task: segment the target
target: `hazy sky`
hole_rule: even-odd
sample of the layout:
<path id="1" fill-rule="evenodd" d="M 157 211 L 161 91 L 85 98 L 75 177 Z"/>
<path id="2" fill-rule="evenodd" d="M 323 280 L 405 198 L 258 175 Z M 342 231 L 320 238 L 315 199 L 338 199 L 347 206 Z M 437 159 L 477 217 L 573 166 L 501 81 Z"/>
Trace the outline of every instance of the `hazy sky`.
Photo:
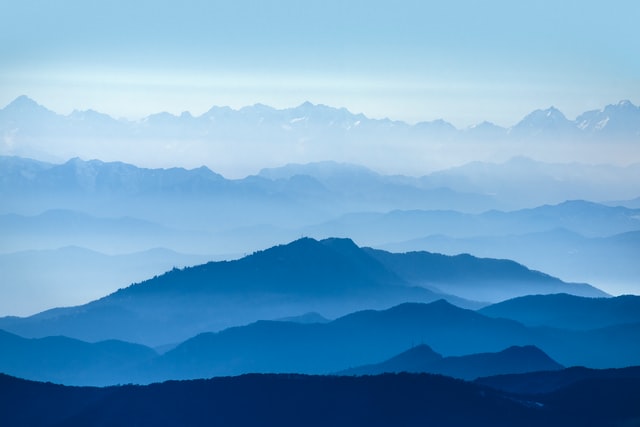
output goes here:
<path id="1" fill-rule="evenodd" d="M 66 114 L 75 109 L 95 109 L 119 117 L 137 118 L 158 111 L 203 113 L 213 105 L 243 106 L 260 102 L 280 108 L 294 106 L 306 100 L 350 109 L 376 118 L 387 117 L 412 122 L 444 118 L 460 128 L 486 120 L 508 127 L 534 109 L 555 105 L 572 119 L 579 113 L 625 99 L 640 104 L 640 2 L 633 0 L 494 1 L 357 1 L 335 0 L 309 1 L 113 0 L 3 1 L 0 30 L 0 107 L 24 93 L 52 110 Z"/>

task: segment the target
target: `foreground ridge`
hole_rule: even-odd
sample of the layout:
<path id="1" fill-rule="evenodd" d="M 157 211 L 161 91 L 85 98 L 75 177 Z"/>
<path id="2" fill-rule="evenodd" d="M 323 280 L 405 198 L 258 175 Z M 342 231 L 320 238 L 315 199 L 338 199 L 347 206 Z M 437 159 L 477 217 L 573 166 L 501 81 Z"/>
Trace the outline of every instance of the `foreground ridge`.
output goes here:
<path id="1" fill-rule="evenodd" d="M 421 374 L 389 374 L 377 376 L 351 377 L 253 374 L 207 380 L 173 381 L 147 386 L 126 386 L 103 388 L 74 388 L 26 381 L 0 374 L 0 409 L 5 425 L 47 426 L 52 425 L 112 425 L 125 424 L 142 426 L 175 425 L 203 426 L 220 424 L 242 426 L 271 425 L 345 426 L 360 425 L 378 426 L 428 424 L 443 426 L 487 425 L 510 426 L 620 425 L 640 416 L 639 397 L 639 378 L 608 378 L 579 383 L 581 387 L 569 386 L 552 393 L 533 396 L 518 396 L 446 377 Z"/>

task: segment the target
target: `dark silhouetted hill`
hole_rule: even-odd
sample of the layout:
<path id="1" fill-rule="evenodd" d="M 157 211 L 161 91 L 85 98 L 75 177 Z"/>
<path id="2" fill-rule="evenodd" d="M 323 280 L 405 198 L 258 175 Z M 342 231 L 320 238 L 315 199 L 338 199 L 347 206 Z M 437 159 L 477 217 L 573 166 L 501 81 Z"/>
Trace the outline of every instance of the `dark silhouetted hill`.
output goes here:
<path id="1" fill-rule="evenodd" d="M 0 374 L 0 411 L 3 415 L 3 426 L 89 426 L 108 425 L 173 426 L 177 425 L 196 426 L 224 425 L 243 426 L 277 425 L 282 426 L 351 426 L 355 425 L 384 426 L 436 425 L 445 427 L 480 426 L 557 426 L 578 425 L 587 427 L 632 425 L 639 416 L 640 381 L 636 378 L 612 378 L 584 381 L 550 393 L 531 396 L 513 395 L 484 386 L 441 376 L 407 373 L 356 377 L 342 376 L 254 375 L 187 381 L 173 381 L 145 386 L 126 386 L 103 388 L 71 387 L 32 382 Z"/>
<path id="2" fill-rule="evenodd" d="M 631 379 L 640 380 L 640 366 L 633 366 L 624 368 L 610 369 L 593 369 L 582 367 L 572 367 L 560 370 L 515 374 L 508 374 L 484 377 L 475 380 L 476 383 L 488 386 L 498 390 L 525 395 L 540 395 L 556 391 L 582 382 L 586 380 L 606 380 Z"/>

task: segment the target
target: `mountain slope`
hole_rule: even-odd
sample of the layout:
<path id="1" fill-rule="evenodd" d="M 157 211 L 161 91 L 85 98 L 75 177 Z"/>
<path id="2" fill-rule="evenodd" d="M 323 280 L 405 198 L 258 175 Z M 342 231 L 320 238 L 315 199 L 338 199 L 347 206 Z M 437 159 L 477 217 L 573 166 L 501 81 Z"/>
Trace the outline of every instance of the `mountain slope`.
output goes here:
<path id="1" fill-rule="evenodd" d="M 153 345 L 160 345 L 180 341 L 201 332 L 221 329 L 262 319 L 270 319 L 294 316 L 313 311 L 329 317 L 336 317 L 363 308 L 384 308 L 407 301 L 432 301 L 443 296 L 426 289 L 411 286 L 355 245 L 351 240 L 331 239 L 320 241 L 304 238 L 285 245 L 277 246 L 234 261 L 213 262 L 181 270 L 175 269 L 82 306 L 50 310 L 27 318 L 0 318 L 0 327 L 24 336 L 37 337 L 52 335 L 64 335 L 90 341 L 114 338 Z M 462 299 L 450 296 L 455 303 L 478 306 Z"/>
<path id="2" fill-rule="evenodd" d="M 369 254 L 410 283 L 445 293 L 482 301 L 498 301 L 528 294 L 549 294 L 566 292 L 577 295 L 602 297 L 608 295 L 598 289 L 586 284 L 570 284 L 540 272 L 530 270 L 520 264 L 508 260 L 482 259 L 467 255 L 448 256 L 426 252 L 412 252 L 399 254 L 378 250 L 368 249 Z"/>
<path id="3" fill-rule="evenodd" d="M 200 266 L 174 270 L 120 290 L 110 295 L 82 306 L 47 311 L 27 318 L 0 318 L 0 327 L 27 337 L 63 335 L 90 341 L 114 338 L 156 346 L 180 341 L 201 332 L 214 331 L 263 319 L 276 319 L 314 311 L 332 319 L 354 311 L 370 308 L 381 309 L 405 302 L 428 302 L 444 298 L 457 305 L 478 308 L 481 304 L 468 301 L 482 295 L 480 288 L 466 294 L 468 299 L 426 289 L 424 283 L 407 274 L 407 271 L 419 271 L 427 277 L 437 277 L 439 286 L 446 284 L 452 289 L 461 289 L 473 282 L 511 285 L 517 281 L 529 283 L 527 290 L 536 289 L 543 293 L 547 282 L 571 292 L 571 286 L 513 263 L 467 257 L 455 258 L 426 254 L 394 255 L 357 247 L 350 239 L 327 239 L 319 241 L 306 237 L 290 243 L 270 248 L 234 261 L 211 262 Z M 379 260 L 390 258 L 397 260 L 407 256 L 407 262 L 389 263 Z M 431 257 L 432 261 L 423 265 L 424 257 Z"/>
<path id="4" fill-rule="evenodd" d="M 427 371 L 468 378 L 498 373 L 521 372 L 536 369 L 554 369 L 558 367 L 548 356 L 565 365 L 598 368 L 633 366 L 640 358 L 640 345 L 636 339 L 640 331 L 640 323 L 619 325 L 587 331 L 576 331 L 548 328 L 530 328 L 512 320 L 490 318 L 473 311 L 459 308 L 441 300 L 429 304 L 405 303 L 383 311 L 360 311 L 326 323 L 298 323 L 286 321 L 259 321 L 248 325 L 229 328 L 216 333 L 202 333 L 179 344 L 163 349 L 164 353 L 156 357 L 148 348 L 113 342 L 90 344 L 62 337 L 31 340 L 4 333 L 3 349 L 7 352 L 0 360 L 0 371 L 39 380 L 52 380 L 74 384 L 148 383 L 176 379 L 193 379 L 249 373 L 289 373 L 326 374 L 342 371 L 350 367 L 368 365 L 392 358 L 418 342 L 427 342 L 440 354 L 428 349 L 420 353 L 431 361 L 427 368 L 411 354 L 400 357 L 400 361 Z"/>
<path id="5" fill-rule="evenodd" d="M 604 237 L 587 237 L 564 228 L 558 228 L 547 231 L 499 236 L 490 235 L 454 238 L 442 235 L 435 235 L 381 246 L 381 249 L 397 252 L 414 251 L 426 248 L 433 252 L 451 255 L 463 253 L 469 253 L 479 257 L 507 258 L 568 281 L 577 282 L 587 282 L 599 287 L 606 287 L 610 293 L 617 294 L 634 289 L 640 272 L 640 265 L 636 260 L 636 255 L 640 249 L 640 231 L 631 231 Z"/>
<path id="6" fill-rule="evenodd" d="M 298 324 L 287 322 L 261 321 L 246 326 L 227 329 L 217 333 L 204 333 L 186 341 L 174 349 L 162 355 L 149 366 L 147 372 L 152 376 L 143 378 L 143 382 L 160 380 L 168 378 L 194 378 L 224 375 L 234 375 L 250 372 L 293 372 L 314 374 L 335 372 L 349 366 L 356 366 L 375 362 L 389 358 L 399 353 L 415 342 L 429 342 L 437 351 L 448 355 L 496 351 L 513 344 L 524 344 L 532 341 L 534 334 L 515 321 L 487 318 L 472 311 L 459 308 L 441 300 L 428 304 L 404 304 L 382 311 L 368 310 L 354 313 L 324 324 Z"/>

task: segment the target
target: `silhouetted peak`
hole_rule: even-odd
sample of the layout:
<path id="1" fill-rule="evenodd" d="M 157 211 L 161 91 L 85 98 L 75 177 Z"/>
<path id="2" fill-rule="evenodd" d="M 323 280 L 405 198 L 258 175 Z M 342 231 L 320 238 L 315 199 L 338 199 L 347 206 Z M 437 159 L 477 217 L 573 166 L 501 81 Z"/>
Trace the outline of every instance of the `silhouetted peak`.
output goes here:
<path id="1" fill-rule="evenodd" d="M 320 241 L 323 245 L 336 249 L 341 249 L 360 250 L 361 248 L 355 244 L 353 240 L 349 238 L 342 238 L 330 237 L 332 238 L 327 238 Z"/>
<path id="2" fill-rule="evenodd" d="M 53 113 L 49 111 L 49 110 L 32 99 L 25 95 L 21 95 L 7 105 L 4 109 L 5 112 L 11 112 L 19 114 L 40 113 Z"/>
<path id="3" fill-rule="evenodd" d="M 617 105 L 618 107 L 627 108 L 638 108 L 629 100 L 620 100 Z"/>
<path id="4" fill-rule="evenodd" d="M 557 130 L 572 127 L 574 124 L 566 118 L 564 114 L 556 108 L 552 106 L 544 110 L 540 109 L 533 111 L 526 116 L 518 123 L 512 129 L 516 131 L 527 129 L 539 132 L 547 130 Z"/>
<path id="5" fill-rule="evenodd" d="M 296 108 L 303 109 L 307 109 L 315 107 L 315 105 L 309 101 L 305 101 Z"/>
<path id="6" fill-rule="evenodd" d="M 37 102 L 25 95 L 20 95 L 5 107 L 6 108 L 25 108 L 27 107 L 32 108 L 41 107 Z"/>
<path id="7" fill-rule="evenodd" d="M 439 359 L 443 356 L 433 350 L 428 344 L 421 343 L 400 354 L 396 356 L 390 360 L 407 359 L 422 360 Z"/>
<path id="8" fill-rule="evenodd" d="M 559 110 L 553 106 L 543 110 L 536 110 L 528 115 L 527 118 L 532 119 L 551 121 L 563 120 L 567 120 L 564 114 Z"/>
<path id="9" fill-rule="evenodd" d="M 315 248 L 319 247 L 320 243 L 319 241 L 315 239 L 310 237 L 304 236 L 289 243 L 284 245 L 279 245 L 275 247 L 283 247 L 295 249 L 302 248 Z"/>
<path id="10" fill-rule="evenodd" d="M 555 361 L 546 353 L 535 345 L 525 345 L 523 346 L 512 346 L 500 351 L 497 355 L 501 356 L 505 360 L 517 361 L 530 364 L 542 364 L 545 370 L 563 369 L 563 366 Z"/>
<path id="11" fill-rule="evenodd" d="M 327 238 L 320 241 L 310 237 L 304 236 L 287 244 L 274 246 L 273 247 L 257 253 L 268 253 L 274 250 L 282 251 L 283 250 L 291 250 L 295 251 L 306 250 L 322 250 L 326 248 L 336 251 L 349 250 L 361 250 L 350 238 Z"/>

